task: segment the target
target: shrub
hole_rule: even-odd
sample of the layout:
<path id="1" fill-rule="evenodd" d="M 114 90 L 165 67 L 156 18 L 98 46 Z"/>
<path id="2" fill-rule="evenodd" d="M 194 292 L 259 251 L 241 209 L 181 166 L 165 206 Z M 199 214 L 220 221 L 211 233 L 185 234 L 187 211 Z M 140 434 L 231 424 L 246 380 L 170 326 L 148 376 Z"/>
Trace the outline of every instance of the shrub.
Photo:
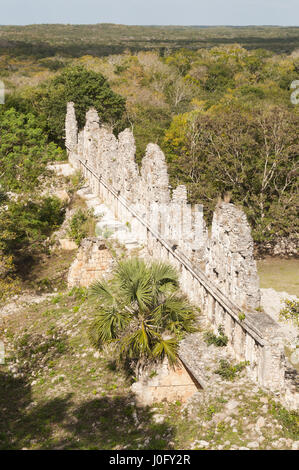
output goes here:
<path id="1" fill-rule="evenodd" d="M 86 112 L 93 106 L 98 112 L 102 122 L 108 122 L 114 125 L 118 132 L 124 128 L 122 120 L 125 110 L 125 99 L 119 95 L 112 91 L 106 78 L 101 74 L 87 69 L 80 65 L 78 66 L 70 66 L 65 69 L 52 80 L 38 89 L 32 96 L 33 102 L 41 117 L 44 117 L 47 124 L 47 130 L 51 139 L 62 145 L 65 129 L 65 115 L 67 102 L 72 101 L 75 103 L 78 122 L 80 128 L 84 127 Z"/>
<path id="2" fill-rule="evenodd" d="M 291 320 L 298 328 L 299 326 L 299 301 L 297 300 L 291 300 L 285 299 L 287 300 L 284 300 L 285 307 L 280 311 L 280 318 L 286 320 Z"/>
<path id="3" fill-rule="evenodd" d="M 219 375 L 226 380 L 232 381 L 236 378 L 237 374 L 241 372 L 249 363 L 248 361 L 244 362 L 241 362 L 235 365 L 230 365 L 229 361 L 221 359 L 219 363 L 219 368 L 213 372 Z"/>
<path id="4" fill-rule="evenodd" d="M 9 201 L 6 209 L 0 211 L 0 248 L 6 254 L 15 257 L 23 250 L 27 254 L 41 248 L 42 244 L 51 234 L 63 222 L 65 211 L 64 207 L 59 199 L 54 197 L 47 197 L 34 200 L 27 198 L 19 201 Z"/>
<path id="5" fill-rule="evenodd" d="M 78 209 L 72 217 L 69 225 L 68 234 L 72 240 L 74 240 L 77 244 L 79 246 L 82 240 L 88 236 L 93 236 L 95 231 L 95 221 L 90 211 L 88 211 L 85 214 L 82 209 Z"/>
<path id="6" fill-rule="evenodd" d="M 136 258 L 118 262 L 115 268 L 113 277 L 108 281 L 98 281 L 91 287 L 91 294 L 98 304 L 98 313 L 90 328 L 90 338 L 94 346 L 99 348 L 106 344 L 110 345 L 115 348 L 115 352 L 120 359 L 137 365 L 137 369 L 153 362 L 162 361 L 166 356 L 172 365 L 178 360 L 178 344 L 186 332 L 195 332 L 194 323 L 195 317 L 193 308 L 179 292 L 178 274 L 171 265 L 157 262 L 147 263 L 143 260 Z"/>
<path id="7" fill-rule="evenodd" d="M 214 344 L 215 346 L 222 347 L 226 346 L 228 342 L 228 338 L 224 333 L 223 327 L 221 326 L 218 327 L 218 331 L 219 335 L 218 336 L 216 335 L 212 332 L 206 332 L 205 335 L 205 342 L 209 345 L 210 345 Z"/>
<path id="8" fill-rule="evenodd" d="M 79 305 L 83 304 L 86 300 L 88 296 L 88 292 L 86 288 L 82 287 L 74 287 L 69 291 L 68 295 L 75 298 Z"/>
<path id="9" fill-rule="evenodd" d="M 20 289 L 20 284 L 18 279 L 14 277 L 15 266 L 14 265 L 12 256 L 8 256 L 0 251 L 0 301 L 4 300 L 8 297 L 15 294 L 19 293 Z"/>
<path id="10" fill-rule="evenodd" d="M 79 170 L 77 170 L 72 176 L 71 174 L 70 180 L 72 187 L 72 189 L 71 189 L 73 193 L 78 190 L 81 189 L 84 183 L 84 177 L 81 171 Z"/>

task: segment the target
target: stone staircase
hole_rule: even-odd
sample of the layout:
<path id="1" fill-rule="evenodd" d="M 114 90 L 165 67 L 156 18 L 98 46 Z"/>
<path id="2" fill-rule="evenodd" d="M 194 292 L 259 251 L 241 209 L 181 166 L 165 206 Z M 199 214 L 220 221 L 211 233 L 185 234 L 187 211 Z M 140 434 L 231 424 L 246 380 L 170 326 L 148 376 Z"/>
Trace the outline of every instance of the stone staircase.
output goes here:
<path id="1" fill-rule="evenodd" d="M 85 202 L 88 208 L 93 211 L 94 216 L 100 220 L 96 224 L 96 236 L 117 240 L 120 244 L 124 245 L 127 250 L 130 251 L 143 247 L 131 231 L 128 225 L 117 220 L 111 211 L 106 205 L 102 203 L 99 197 L 94 195 L 90 187 L 86 186 L 76 192 Z"/>

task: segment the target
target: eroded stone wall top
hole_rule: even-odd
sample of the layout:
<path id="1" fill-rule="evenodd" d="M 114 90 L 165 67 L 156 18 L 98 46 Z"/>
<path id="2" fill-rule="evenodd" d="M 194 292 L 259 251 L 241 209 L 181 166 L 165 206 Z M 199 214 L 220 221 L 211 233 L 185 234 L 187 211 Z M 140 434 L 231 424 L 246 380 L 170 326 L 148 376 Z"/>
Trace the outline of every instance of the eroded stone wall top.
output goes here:
<path id="1" fill-rule="evenodd" d="M 251 234 L 251 230 L 246 217 L 243 211 L 230 203 L 220 202 L 216 208 L 213 217 L 211 235 L 207 248 L 207 259 L 206 272 L 210 279 L 235 303 L 240 307 L 246 309 L 257 309 L 260 305 L 260 297 L 259 280 L 257 272 L 256 262 L 253 255 L 253 240 Z"/>
<path id="2" fill-rule="evenodd" d="M 74 103 L 70 101 L 67 105 L 67 111 L 65 123 L 66 138 L 65 143 L 66 147 L 68 151 L 74 151 L 77 145 L 78 139 L 78 129 L 76 117 Z"/>
<path id="3" fill-rule="evenodd" d="M 136 148 L 133 132 L 129 128 L 120 133 L 118 138 L 113 134 L 112 129 L 100 122 L 97 111 L 93 108 L 86 113 L 86 127 L 78 134 L 74 104 L 69 102 L 67 110 L 66 129 L 66 141 L 69 151 L 70 160 L 81 159 L 119 193 L 136 210 L 136 206 L 141 207 L 137 212 L 167 241 L 178 248 L 193 262 L 202 264 L 204 256 L 206 261 L 206 274 L 235 304 L 244 309 L 256 309 L 260 304 L 259 282 L 256 265 L 253 255 L 253 242 L 249 225 L 243 211 L 230 203 L 224 202 L 219 203 L 214 213 L 210 240 L 208 236 L 206 226 L 201 208 L 189 205 L 187 201 L 187 193 L 185 185 L 180 185 L 171 193 L 165 155 L 157 144 L 149 143 L 139 171 L 135 158 Z"/>

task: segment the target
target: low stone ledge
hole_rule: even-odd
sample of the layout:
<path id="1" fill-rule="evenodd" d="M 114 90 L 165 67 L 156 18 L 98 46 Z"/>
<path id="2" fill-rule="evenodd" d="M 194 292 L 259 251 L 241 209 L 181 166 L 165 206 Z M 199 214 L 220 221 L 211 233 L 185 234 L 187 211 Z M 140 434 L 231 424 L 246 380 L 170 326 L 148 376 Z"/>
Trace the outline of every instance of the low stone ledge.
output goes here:
<path id="1" fill-rule="evenodd" d="M 203 341 L 199 334 L 191 334 L 180 343 L 179 352 L 179 356 L 181 360 L 185 366 L 190 372 L 202 388 L 206 388 L 208 383 L 207 384 L 205 369 L 204 365 L 200 357 L 200 352 L 203 345 Z"/>
<path id="2" fill-rule="evenodd" d="M 158 364 L 154 365 L 144 372 L 138 381 L 131 386 L 131 388 L 136 397 L 137 404 L 143 406 L 152 405 L 153 403 L 165 401 L 172 402 L 178 400 L 185 403 L 200 388 L 199 386 L 188 371 L 180 361 L 175 367 L 170 367 L 167 359 L 165 359 L 162 364 Z"/>

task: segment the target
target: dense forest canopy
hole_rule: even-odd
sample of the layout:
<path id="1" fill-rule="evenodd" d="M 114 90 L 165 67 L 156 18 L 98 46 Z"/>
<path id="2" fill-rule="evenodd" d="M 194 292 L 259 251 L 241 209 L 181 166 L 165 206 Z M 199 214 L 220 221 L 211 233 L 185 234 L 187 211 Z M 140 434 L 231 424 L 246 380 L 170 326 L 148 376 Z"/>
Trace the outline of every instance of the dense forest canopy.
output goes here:
<path id="1" fill-rule="evenodd" d="M 49 233 L 61 223 L 64 207 L 57 201 L 40 195 L 40 181 L 46 173 L 46 162 L 66 159 L 64 147 L 64 120 L 67 101 L 74 100 L 80 127 L 84 126 L 85 112 L 93 105 L 98 111 L 102 122 L 109 122 L 116 134 L 127 126 L 133 127 L 137 149 L 136 157 L 139 164 L 149 142 L 157 142 L 165 152 L 172 186 L 183 184 L 187 186 L 189 201 L 204 204 L 206 219 L 210 222 L 213 209 L 218 199 L 226 194 L 246 211 L 257 244 L 271 243 L 281 237 L 296 238 L 298 230 L 298 152 L 299 106 L 291 103 L 291 83 L 299 78 L 299 50 L 292 50 L 299 45 L 299 28 L 160 28 L 124 27 L 116 25 L 95 25 L 90 28 L 89 36 L 84 26 L 41 25 L 24 27 L 0 27 L 0 47 L 6 41 L 5 50 L 0 48 L 0 70 L 6 89 L 6 103 L 0 107 L 0 225 L 3 229 L 0 244 L 3 262 L 0 271 L 11 276 L 15 265 L 25 252 L 36 253 Z M 124 52 L 107 55 L 84 49 L 89 38 L 96 47 L 124 38 L 129 30 L 138 47 Z M 277 54 L 269 47 L 260 47 L 263 41 L 275 42 L 277 36 L 281 46 L 287 43 L 286 54 Z M 233 41 L 236 36 L 243 37 L 241 43 L 210 47 L 212 39 Z M 181 42 L 192 34 L 202 38 L 205 47 L 187 41 L 185 49 L 179 48 Z M 133 52 L 144 47 L 143 41 L 153 44 L 153 34 L 157 35 L 158 50 Z M 82 38 L 84 55 L 77 57 L 76 41 L 79 31 L 86 31 Z M 36 51 L 40 37 L 51 50 L 46 56 Z M 255 33 L 260 46 L 242 47 L 245 41 L 252 40 Z M 12 41 L 21 41 L 25 48 L 22 53 L 18 44 L 15 50 Z M 168 48 L 173 34 L 177 42 Z M 160 47 L 163 38 L 166 44 L 162 51 Z M 110 42 L 106 39 L 111 35 L 115 38 Z M 67 27 L 69 34 L 64 36 Z"/>
<path id="2" fill-rule="evenodd" d="M 161 55 L 170 51 L 184 47 L 195 50 L 202 48 L 237 43 L 248 49 L 264 48 L 279 53 L 290 53 L 299 46 L 299 27 L 259 26 L 159 26 L 132 26 L 106 23 L 108 24 L 76 25 L 50 24 L 19 26 L 0 26 L 0 54 L 8 51 L 13 51 L 14 55 L 33 55 L 41 57 L 46 57 L 61 54 L 71 57 L 79 57 L 83 55 L 90 54 L 100 57 L 123 52 L 127 49 L 135 52 L 143 50 L 158 50 Z"/>

